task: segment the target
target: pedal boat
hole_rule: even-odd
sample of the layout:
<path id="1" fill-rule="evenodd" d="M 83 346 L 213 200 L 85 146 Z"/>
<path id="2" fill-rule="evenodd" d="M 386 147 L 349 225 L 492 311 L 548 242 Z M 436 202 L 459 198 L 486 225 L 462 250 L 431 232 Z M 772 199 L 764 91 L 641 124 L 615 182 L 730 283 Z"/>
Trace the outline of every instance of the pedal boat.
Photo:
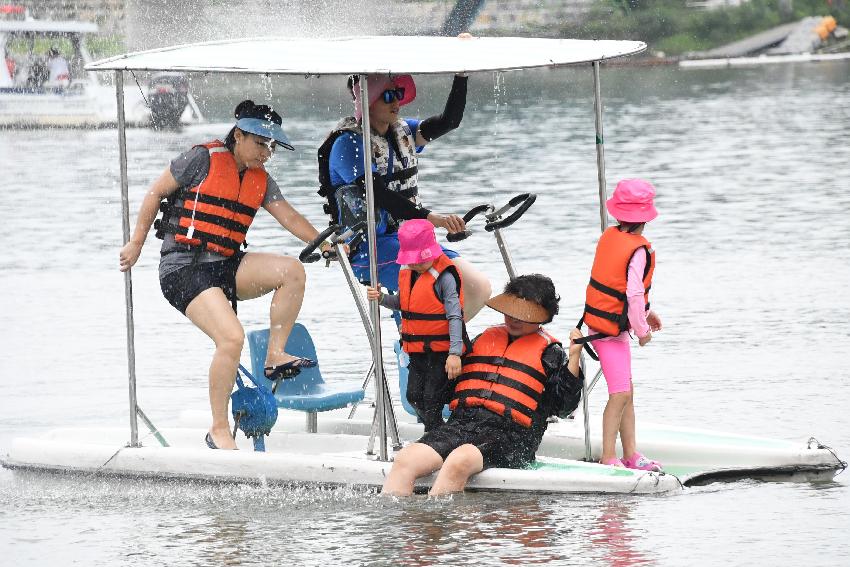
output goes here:
<path id="1" fill-rule="evenodd" d="M 251 451 L 251 443 L 239 435 L 240 451 L 218 451 L 205 448 L 203 439 L 208 418 L 206 412 L 181 417 L 179 427 L 157 429 L 137 405 L 136 389 L 131 272 L 125 272 L 130 408 L 130 432 L 123 428 L 59 429 L 37 438 L 16 438 L 2 460 L 4 467 L 17 470 L 189 480 L 380 487 L 391 464 L 392 451 L 421 435 L 421 427 L 405 414 L 398 421 L 385 375 L 377 304 L 354 293 L 372 350 L 375 391 L 373 403 L 346 402 L 357 405 L 357 412 L 339 407 L 298 406 L 307 396 L 275 394 L 281 409 L 274 431 L 264 441 L 266 451 Z M 129 240 L 128 180 L 123 89 L 124 71 L 169 71 L 311 76 L 386 73 L 420 74 L 490 72 L 585 65 L 591 68 L 594 76 L 601 220 L 604 228 L 607 218 L 604 213 L 605 192 L 601 100 L 599 76 L 601 62 L 644 51 L 643 42 L 521 38 L 354 37 L 333 39 L 298 39 L 260 38 L 202 43 L 128 54 L 87 65 L 87 71 L 114 71 L 118 112 L 124 240 Z M 530 469 L 488 469 L 470 479 L 469 490 L 574 493 L 662 494 L 680 492 L 685 484 L 728 477 L 785 475 L 789 478 L 828 479 L 845 465 L 828 448 L 695 430 L 642 426 L 643 445 L 666 464 L 668 473 L 636 471 L 597 464 L 599 440 L 590 436 L 589 417 L 552 423 L 540 449 L 538 462 Z M 367 240 L 375 243 L 375 225 L 371 177 L 366 177 Z M 399 68 L 386 68 L 385 53 L 392 52 Z M 142 419 L 152 433 L 139 435 L 138 418 Z M 370 147 L 365 145 L 364 168 L 370 170 Z M 434 477 L 421 478 L 418 488 L 427 489 Z M 371 267 L 372 282 L 378 281 L 374 261 Z M 363 84 L 360 100 L 370 100 Z M 364 112 L 364 129 L 368 130 L 368 112 Z M 348 265 L 343 254 L 339 264 Z"/>

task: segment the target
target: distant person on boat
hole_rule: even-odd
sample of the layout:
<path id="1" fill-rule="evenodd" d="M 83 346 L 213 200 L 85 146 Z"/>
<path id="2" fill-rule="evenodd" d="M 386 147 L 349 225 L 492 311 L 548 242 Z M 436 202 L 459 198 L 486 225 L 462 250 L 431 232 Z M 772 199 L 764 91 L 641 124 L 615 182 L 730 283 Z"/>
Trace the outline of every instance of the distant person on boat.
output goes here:
<path id="1" fill-rule="evenodd" d="M 639 179 L 627 179 L 619 182 L 612 196 L 606 203 L 607 211 L 620 223 L 606 230 L 599 239 L 586 293 L 586 303 L 582 321 L 588 326 L 588 338 L 597 354 L 608 386 L 609 398 L 603 414 L 603 442 L 601 462 L 605 464 L 643 470 L 661 471 L 660 462 L 647 458 L 637 451 L 629 331 L 634 330 L 640 346 L 644 346 L 652 340 L 652 332 L 661 330 L 662 326 L 659 316 L 649 309 L 649 291 L 655 266 L 655 253 L 649 241 L 642 236 L 646 223 L 656 218 L 657 214 L 654 204 L 655 189 L 649 182 Z M 618 458 L 615 450 L 618 431 L 623 451 L 623 459 Z"/>
<path id="2" fill-rule="evenodd" d="M 54 46 L 48 50 L 47 68 L 49 73 L 48 78 L 48 82 L 53 86 L 67 87 L 70 83 L 71 78 L 70 71 L 67 61 L 62 55 L 58 47 Z"/>
<path id="3" fill-rule="evenodd" d="M 418 441 L 402 449 L 396 456 L 383 488 L 385 494 L 402 496 L 411 494 L 416 479 L 440 469 L 429 494 L 436 495 L 462 491 L 471 476 L 489 467 L 523 468 L 534 462 L 536 451 L 548 426 L 547 419 L 553 415 L 567 417 L 577 406 L 581 397 L 582 383 L 579 360 L 581 345 L 571 342 L 581 337 L 580 330 L 574 329 L 570 335 L 571 343 L 566 353 L 559 341 L 541 327 L 557 314 L 559 298 L 550 278 L 537 274 L 518 276 L 506 285 L 503 293 L 490 299 L 486 305 L 504 314 L 504 324 L 488 328 L 473 341 L 471 351 L 465 355 L 450 406 L 452 413 L 445 425 L 427 433 Z"/>
<path id="4" fill-rule="evenodd" d="M 407 399 L 428 432 L 444 424 L 442 413 L 451 393 L 450 383 L 461 373 L 461 357 L 466 350 L 468 339 L 463 318 L 465 301 L 464 286 L 459 270 L 436 241 L 433 224 L 423 219 L 415 219 L 402 222 L 398 232 L 400 247 L 396 261 L 400 266 L 398 295 L 387 295 L 372 287 L 368 287 L 367 298 L 379 301 L 382 306 L 401 312 L 402 349 L 409 354 Z"/>
<path id="5" fill-rule="evenodd" d="M 420 206 L 418 184 L 418 155 L 426 145 L 460 126 L 465 107 L 468 77 L 456 74 L 443 113 L 422 120 L 399 117 L 400 107 L 412 102 L 416 96 L 415 82 L 410 75 L 368 75 L 349 77 L 348 87 L 355 104 L 355 115 L 341 120 L 318 150 L 320 194 L 328 200 L 325 209 L 335 222 L 350 227 L 365 216 L 362 119 L 359 108 L 360 80 L 367 79 L 372 152 L 372 173 L 375 199 L 379 212 L 377 224 L 377 240 L 379 279 L 381 285 L 391 291 L 397 290 L 399 266 L 395 261 L 399 249 L 397 226 L 402 220 L 425 219 L 451 233 L 462 232 L 466 225 L 460 216 L 439 214 Z M 476 315 L 490 296 L 491 286 L 486 277 L 454 251 L 444 248 L 444 253 L 454 261 L 464 276 L 466 291 L 465 317 L 467 321 Z M 350 259 L 355 274 L 361 282 L 369 282 L 368 244 L 364 242 L 352 251 Z"/>
<path id="6" fill-rule="evenodd" d="M 161 289 L 167 300 L 213 340 L 217 346 L 209 372 L 209 393 L 213 422 L 205 441 L 212 448 L 236 448 L 229 425 L 227 408 L 244 342 L 244 330 L 236 315 L 237 300 L 253 299 L 273 291 L 270 312 L 270 334 L 265 373 L 271 379 L 293 377 L 303 367 L 315 366 L 315 361 L 286 354 L 284 347 L 302 304 L 306 276 L 302 264 L 294 258 L 274 254 L 243 251 L 246 233 L 258 209 L 262 206 L 287 230 L 306 243 L 318 237 L 317 229 L 284 198 L 276 183 L 263 166 L 274 154 L 277 146 L 293 150 L 281 126 L 281 117 L 267 105 L 257 105 L 246 99 L 235 108 L 236 123 L 223 142 L 215 140 L 194 147 L 175 158 L 150 188 L 143 201 L 132 237 L 120 252 L 120 269 L 125 272 L 136 263 L 150 228 L 160 208 L 164 217 L 156 222 L 157 236 L 163 239 L 159 269 Z M 322 251 L 330 251 L 330 243 L 322 244 Z"/>

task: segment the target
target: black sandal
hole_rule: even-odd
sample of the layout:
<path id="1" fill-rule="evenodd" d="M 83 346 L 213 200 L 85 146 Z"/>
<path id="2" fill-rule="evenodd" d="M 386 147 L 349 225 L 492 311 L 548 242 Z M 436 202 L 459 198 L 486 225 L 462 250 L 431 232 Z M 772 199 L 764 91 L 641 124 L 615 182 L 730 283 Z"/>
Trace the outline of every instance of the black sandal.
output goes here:
<path id="1" fill-rule="evenodd" d="M 299 374 L 302 368 L 308 368 L 317 366 L 317 362 L 308 358 L 298 357 L 286 363 L 272 367 L 264 367 L 264 373 L 266 378 L 273 381 L 281 379 L 293 379 Z"/>

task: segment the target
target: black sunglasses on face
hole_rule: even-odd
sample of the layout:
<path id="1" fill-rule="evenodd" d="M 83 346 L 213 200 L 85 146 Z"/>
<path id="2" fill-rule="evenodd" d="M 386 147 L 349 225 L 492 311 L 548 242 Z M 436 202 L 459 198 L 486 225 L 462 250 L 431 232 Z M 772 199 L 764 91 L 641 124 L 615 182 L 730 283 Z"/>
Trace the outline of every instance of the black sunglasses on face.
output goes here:
<path id="1" fill-rule="evenodd" d="M 384 102 L 388 104 L 395 100 L 401 101 L 404 97 L 405 93 L 405 89 L 400 87 L 398 88 L 385 90 L 382 94 L 382 98 Z"/>

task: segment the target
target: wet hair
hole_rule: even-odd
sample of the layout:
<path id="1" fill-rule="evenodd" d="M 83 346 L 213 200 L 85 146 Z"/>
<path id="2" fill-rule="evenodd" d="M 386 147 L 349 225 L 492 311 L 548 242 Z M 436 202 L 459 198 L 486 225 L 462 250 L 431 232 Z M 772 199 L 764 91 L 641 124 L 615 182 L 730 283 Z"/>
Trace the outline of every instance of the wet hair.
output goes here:
<path id="1" fill-rule="evenodd" d="M 618 225 L 621 232 L 634 233 L 642 228 L 646 224 L 645 222 L 635 223 L 628 222 L 622 221 L 618 221 Z"/>
<path id="2" fill-rule="evenodd" d="M 254 118 L 273 122 L 279 125 L 282 125 L 282 117 L 268 105 L 257 105 L 251 100 L 246 99 L 239 103 L 234 111 L 234 117 L 238 120 L 244 118 Z M 238 128 L 233 126 L 225 139 L 224 144 L 231 152 L 235 145 L 235 132 Z"/>
<path id="3" fill-rule="evenodd" d="M 559 304 L 560 298 L 557 294 L 552 280 L 547 276 L 540 274 L 530 274 L 519 276 L 508 282 L 504 288 L 504 293 L 512 295 L 538 304 L 547 310 L 550 318 L 542 324 L 551 322 L 555 316 L 559 311 Z"/>

